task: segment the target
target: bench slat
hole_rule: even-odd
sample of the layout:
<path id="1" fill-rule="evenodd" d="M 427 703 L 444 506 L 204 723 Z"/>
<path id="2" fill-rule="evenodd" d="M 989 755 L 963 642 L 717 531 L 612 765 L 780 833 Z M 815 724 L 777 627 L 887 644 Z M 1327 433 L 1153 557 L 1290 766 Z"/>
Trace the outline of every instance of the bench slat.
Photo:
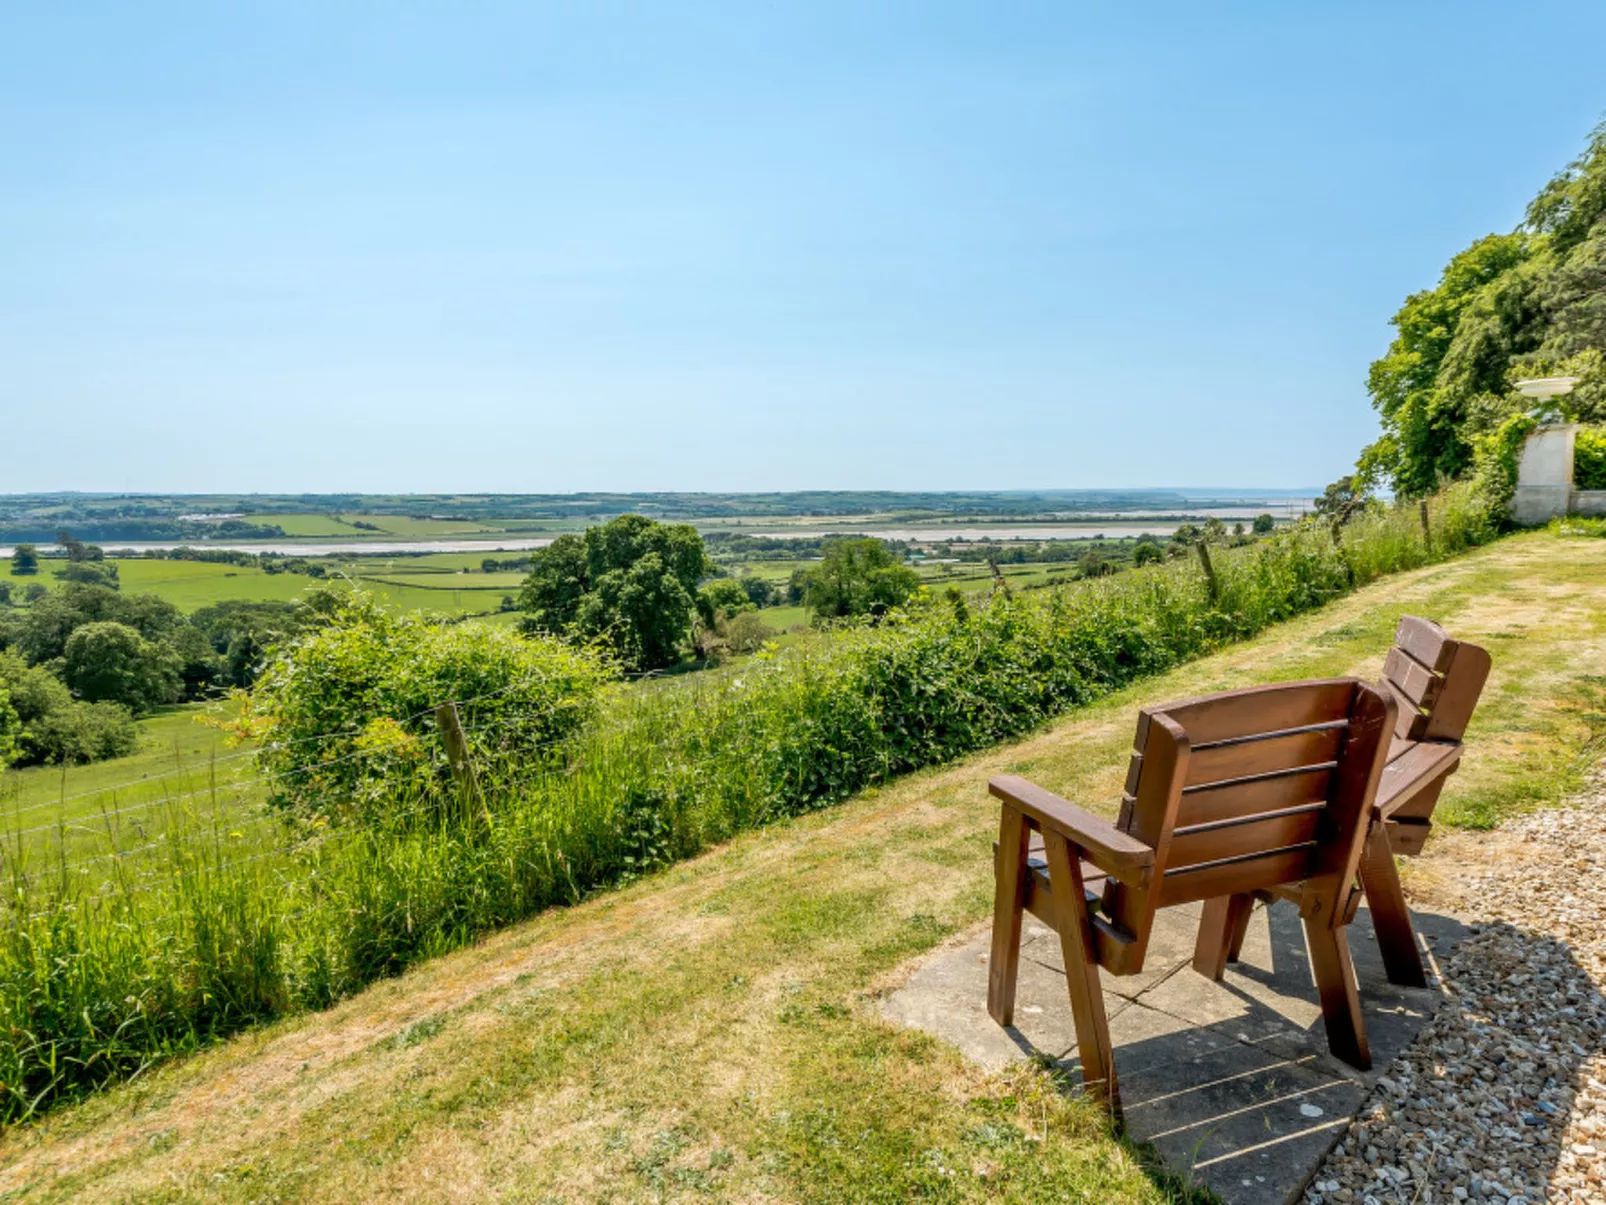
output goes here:
<path id="1" fill-rule="evenodd" d="M 1385 661 L 1384 674 L 1417 709 L 1425 711 L 1431 710 L 1443 685 L 1443 678 L 1409 656 L 1398 648 L 1391 648 Z"/>
<path id="2" fill-rule="evenodd" d="M 1216 745 L 1191 751 L 1184 786 L 1191 788 L 1224 781 L 1330 763 L 1336 759 L 1344 737 L 1343 727 L 1324 726 L 1288 732 L 1252 742 Z"/>
<path id="3" fill-rule="evenodd" d="M 1176 825 L 1181 828 L 1222 821 L 1314 803 L 1325 803 L 1331 787 L 1331 762 L 1320 768 L 1306 772 L 1213 787 L 1197 788 L 1184 793 L 1178 809 Z"/>
<path id="4" fill-rule="evenodd" d="M 1413 616 L 1406 616 L 1401 619 L 1395 635 L 1395 644 L 1413 658 L 1433 672 L 1444 673 L 1454 652 L 1456 644 L 1438 624 Z"/>
<path id="5" fill-rule="evenodd" d="M 1299 848 L 1272 850 L 1239 860 L 1200 864 L 1179 874 L 1166 873 L 1159 887 L 1157 906 L 1163 907 L 1262 889 L 1279 884 L 1296 882 L 1305 878 L 1311 869 L 1313 845 Z"/>
<path id="6" fill-rule="evenodd" d="M 1459 762 L 1462 751 L 1460 744 L 1429 742 L 1415 742 L 1407 752 L 1384 767 L 1376 798 L 1376 807 L 1387 815 L 1401 806 L 1425 783 L 1442 778 L 1455 768 Z"/>
<path id="7" fill-rule="evenodd" d="M 1313 682 L 1294 682 L 1197 699 L 1166 707 L 1165 714 L 1185 729 L 1193 748 L 1249 735 L 1297 729 L 1329 721 L 1348 712 L 1356 684 L 1346 678 Z"/>
<path id="8" fill-rule="evenodd" d="M 1322 806 L 1305 805 L 1299 808 L 1247 818 L 1219 826 L 1210 826 L 1174 832 L 1167 860 L 1167 875 L 1186 868 L 1303 844 L 1317 837 L 1322 819 Z"/>

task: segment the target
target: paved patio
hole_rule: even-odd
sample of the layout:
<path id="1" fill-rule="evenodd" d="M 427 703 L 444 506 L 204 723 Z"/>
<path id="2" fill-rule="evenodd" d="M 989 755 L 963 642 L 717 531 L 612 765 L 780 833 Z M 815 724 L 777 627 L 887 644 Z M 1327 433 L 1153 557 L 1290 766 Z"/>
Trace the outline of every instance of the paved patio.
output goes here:
<path id="1" fill-rule="evenodd" d="M 1403 989 L 1387 983 L 1365 908 L 1349 930 L 1374 1065 L 1371 1073 L 1358 1072 L 1328 1055 L 1298 913 L 1291 905 L 1279 904 L 1255 910 L 1239 963 L 1229 966 L 1224 982 L 1213 984 L 1190 969 L 1199 907 L 1169 909 L 1158 914 L 1144 971 L 1135 977 L 1104 977 L 1105 997 L 1129 1134 L 1155 1145 L 1173 1169 L 1237 1205 L 1278 1205 L 1296 1199 L 1386 1066 L 1408 1045 L 1442 1000 L 1439 988 Z M 883 1008 L 888 1019 L 943 1038 L 989 1069 L 1034 1056 L 1048 1056 L 1074 1074 L 1079 1065 L 1058 937 L 1028 914 L 1013 1028 L 1003 1030 L 986 1015 L 988 929 L 982 928 L 932 954 Z M 1435 955 L 1463 937 L 1465 929 L 1450 917 L 1416 914 L 1434 984 Z"/>

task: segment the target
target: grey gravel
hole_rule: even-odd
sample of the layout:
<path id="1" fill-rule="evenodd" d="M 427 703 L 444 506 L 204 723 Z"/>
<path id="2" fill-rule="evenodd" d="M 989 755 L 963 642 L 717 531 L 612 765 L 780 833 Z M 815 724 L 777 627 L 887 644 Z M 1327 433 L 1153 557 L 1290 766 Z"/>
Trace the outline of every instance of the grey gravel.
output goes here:
<path id="1" fill-rule="evenodd" d="M 1448 998 L 1434 1019 L 1390 1067 L 1305 1192 L 1305 1202 L 1388 1203 L 1470 1202 L 1533 1205 L 1543 1202 L 1606 1204 L 1606 768 L 1603 764 L 1586 790 L 1565 808 L 1527 815 L 1503 827 L 1500 836 L 1522 842 L 1523 859 L 1490 858 L 1487 866 L 1457 867 L 1456 907 L 1471 923 L 1471 934 L 1438 969 Z"/>

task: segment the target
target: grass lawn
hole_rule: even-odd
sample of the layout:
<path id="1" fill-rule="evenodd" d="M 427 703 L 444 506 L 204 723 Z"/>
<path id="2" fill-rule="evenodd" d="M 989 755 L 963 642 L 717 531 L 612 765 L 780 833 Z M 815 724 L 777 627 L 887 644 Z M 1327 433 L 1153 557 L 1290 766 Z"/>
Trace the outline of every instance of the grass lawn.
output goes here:
<path id="1" fill-rule="evenodd" d="M 986 1075 L 934 1040 L 882 1024 L 876 1006 L 925 952 L 985 921 L 990 899 L 990 844 L 998 812 L 984 785 L 997 772 L 1023 773 L 1110 817 L 1115 813 L 1136 711 L 1141 704 L 1273 680 L 1353 672 L 1375 678 L 1400 613 L 1424 613 L 1492 649 L 1495 669 L 1439 815 L 1470 830 L 1559 798 L 1606 742 L 1606 542 L 1532 533 L 1456 561 L 1396 576 L 1247 643 L 1131 688 L 1014 744 L 862 794 L 841 806 L 758 832 L 619 891 L 541 917 L 375 987 L 333 1009 L 247 1036 L 0 1139 L 0 1197 L 19 1200 L 415 1200 L 1162 1201 L 1179 1195 L 1035 1066 Z M 1429 842 L 1427 868 L 1445 845 L 1476 851 L 1475 835 Z"/>

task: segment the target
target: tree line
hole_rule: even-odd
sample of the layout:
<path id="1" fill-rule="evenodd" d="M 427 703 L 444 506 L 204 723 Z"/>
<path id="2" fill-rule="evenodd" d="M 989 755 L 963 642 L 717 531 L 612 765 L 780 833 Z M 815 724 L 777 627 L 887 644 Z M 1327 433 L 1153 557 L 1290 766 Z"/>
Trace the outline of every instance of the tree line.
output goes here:
<path id="1" fill-rule="evenodd" d="M 1396 334 L 1385 354 L 1371 365 L 1366 386 L 1381 423 L 1380 435 L 1361 452 L 1355 472 L 1330 486 L 1319 508 L 1340 521 L 1366 504 L 1371 490 L 1384 486 L 1405 499 L 1425 495 L 1450 481 L 1469 476 L 1483 477 L 1491 503 L 1502 509 L 1514 476 L 1514 448 L 1539 417 L 1552 416 L 1590 424 L 1606 423 L 1606 132 L 1605 121 L 1590 134 L 1583 153 L 1554 176 L 1531 201 L 1521 223 L 1512 232 L 1486 234 L 1451 259 L 1434 287 L 1410 295 L 1392 319 Z M 1560 375 L 1578 377 L 1576 388 L 1549 407 L 1538 407 L 1514 387 L 1518 379 Z"/>

